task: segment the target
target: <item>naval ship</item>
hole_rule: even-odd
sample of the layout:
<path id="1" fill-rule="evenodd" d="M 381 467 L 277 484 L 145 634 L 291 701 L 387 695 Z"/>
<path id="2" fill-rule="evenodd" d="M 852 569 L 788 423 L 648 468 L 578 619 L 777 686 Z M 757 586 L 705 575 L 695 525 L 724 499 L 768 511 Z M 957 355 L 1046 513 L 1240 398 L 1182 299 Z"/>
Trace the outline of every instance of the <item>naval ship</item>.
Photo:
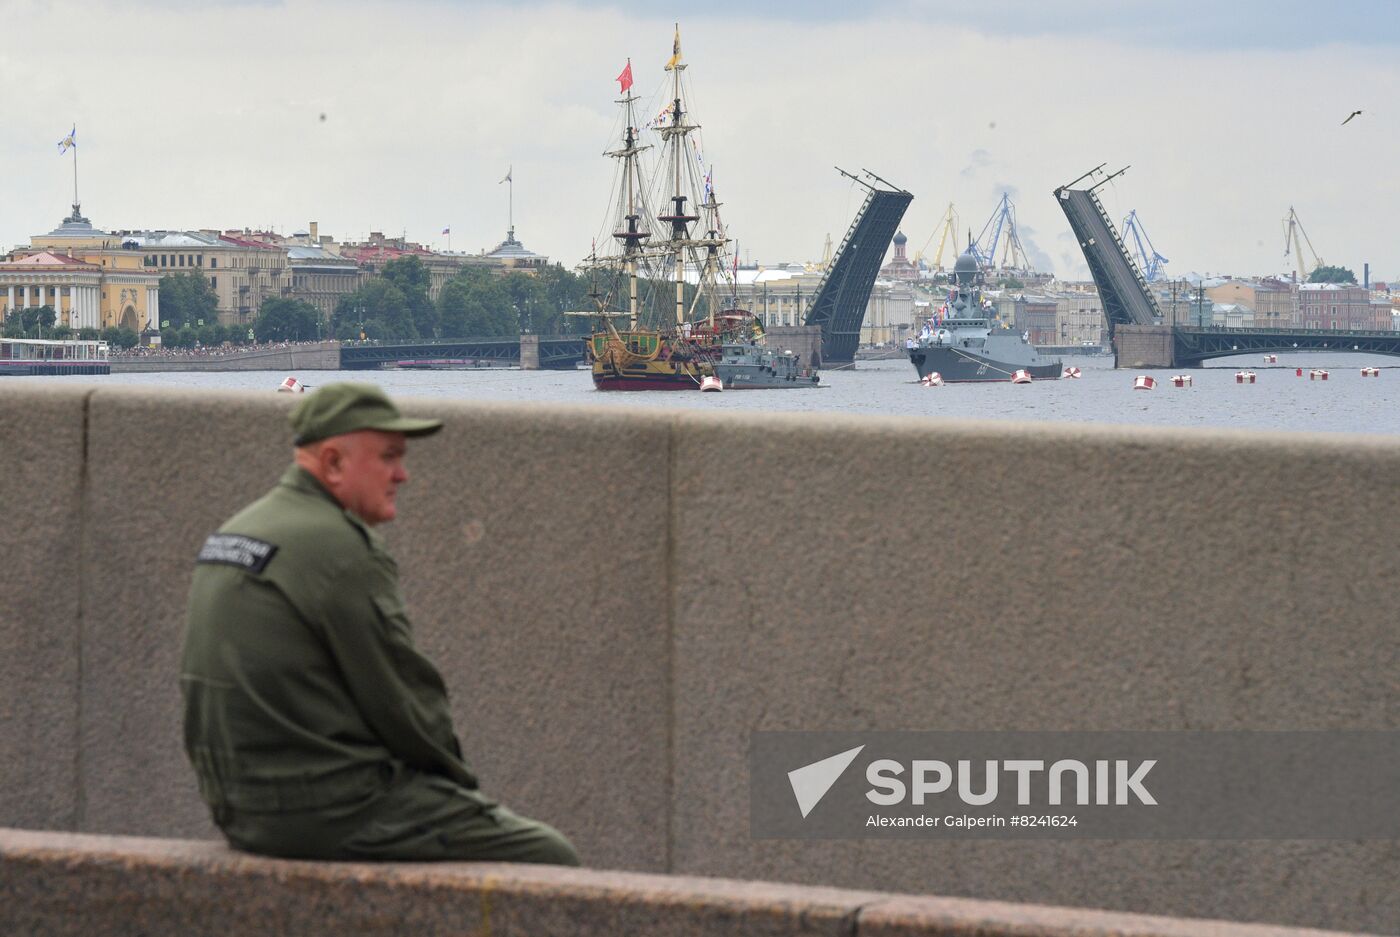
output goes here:
<path id="1" fill-rule="evenodd" d="M 1026 370 L 1034 380 L 1059 379 L 1062 371 L 1060 359 L 1041 356 L 1028 341 L 1028 336 L 1003 327 L 994 321 L 989 304 L 985 304 L 981 295 L 982 275 L 977 259 L 970 249 L 959 256 L 954 268 L 954 282 L 945 315 L 924 326 L 918 339 L 910 339 L 908 353 L 921 379 L 936 371 L 946 383 L 1009 381 L 1018 370 Z"/>

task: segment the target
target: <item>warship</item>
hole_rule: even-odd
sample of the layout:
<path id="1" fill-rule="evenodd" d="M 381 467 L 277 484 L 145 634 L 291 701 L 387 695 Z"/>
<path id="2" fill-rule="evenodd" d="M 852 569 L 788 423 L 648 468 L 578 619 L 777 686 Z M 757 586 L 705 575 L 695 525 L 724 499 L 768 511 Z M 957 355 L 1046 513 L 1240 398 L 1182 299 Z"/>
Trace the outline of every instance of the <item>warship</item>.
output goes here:
<path id="1" fill-rule="evenodd" d="M 948 303 L 922 329 L 918 338 L 909 340 L 907 352 L 921 379 L 936 373 L 947 383 L 1010 381 L 1018 371 L 1025 370 L 1034 380 L 1055 379 L 1061 377 L 1061 361 L 1040 355 L 1030 343 L 1026 334 L 1017 332 L 996 321 L 991 305 L 981 295 L 982 271 L 970 246 L 956 261 Z"/>
<path id="2" fill-rule="evenodd" d="M 716 377 L 726 388 L 753 389 L 815 386 L 819 379 L 814 369 L 802 369 L 796 355 L 769 349 L 758 317 L 736 306 L 735 267 L 726 264 L 729 242 L 721 220 L 711 167 L 706 169 L 695 124 L 687 110 L 678 27 L 666 70 L 670 75 L 669 100 L 649 125 L 661 136 L 662 151 L 649 180 L 641 156 L 647 149 L 637 120 L 630 59 L 618 78 L 623 114 L 622 146 L 603 154 L 621 161 L 611 222 L 612 255 L 599 258 L 596 248 L 584 265 L 596 275 L 603 270 L 626 287 L 625 309 L 614 309 L 613 296 L 623 292 L 620 285 L 607 293 L 592 290 L 594 329 L 586 344 L 594 385 L 598 390 L 696 390 L 706 377 Z M 644 321 L 648 309 L 670 305 L 671 299 L 658 296 L 674 287 L 674 312 L 662 314 L 668 323 L 654 326 Z M 690 303 L 686 301 L 687 274 L 696 277 Z M 655 233 L 650 229 L 653 219 L 663 227 Z M 666 203 L 659 213 L 650 206 Z"/>

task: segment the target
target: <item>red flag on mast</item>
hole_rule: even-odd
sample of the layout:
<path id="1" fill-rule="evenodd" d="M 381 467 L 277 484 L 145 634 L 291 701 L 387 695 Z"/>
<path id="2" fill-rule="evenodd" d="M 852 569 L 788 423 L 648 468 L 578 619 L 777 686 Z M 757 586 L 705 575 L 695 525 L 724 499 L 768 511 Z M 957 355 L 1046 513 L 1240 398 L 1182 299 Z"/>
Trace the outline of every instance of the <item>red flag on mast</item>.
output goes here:
<path id="1" fill-rule="evenodd" d="M 624 93 L 629 90 L 633 83 L 633 79 L 631 66 L 629 58 L 625 67 L 615 80 L 619 81 L 620 87 L 620 91 Z"/>

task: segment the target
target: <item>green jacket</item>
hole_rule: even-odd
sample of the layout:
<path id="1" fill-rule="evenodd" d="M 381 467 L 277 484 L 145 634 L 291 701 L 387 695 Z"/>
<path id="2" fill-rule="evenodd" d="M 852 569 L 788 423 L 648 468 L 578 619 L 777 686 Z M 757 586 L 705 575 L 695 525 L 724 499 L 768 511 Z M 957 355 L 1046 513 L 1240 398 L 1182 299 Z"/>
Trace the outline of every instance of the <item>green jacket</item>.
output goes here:
<path id="1" fill-rule="evenodd" d="M 401 764 L 472 788 L 478 787 L 453 731 L 444 681 L 433 665 L 415 649 L 397 583 L 397 567 L 381 540 L 359 517 L 343 509 L 308 472 L 293 465 L 268 494 L 239 512 L 204 543 L 194 572 L 181 672 L 186 750 L 198 776 L 201 793 L 218 819 L 223 809 L 257 812 L 297 811 L 360 801 L 380 791 Z"/>

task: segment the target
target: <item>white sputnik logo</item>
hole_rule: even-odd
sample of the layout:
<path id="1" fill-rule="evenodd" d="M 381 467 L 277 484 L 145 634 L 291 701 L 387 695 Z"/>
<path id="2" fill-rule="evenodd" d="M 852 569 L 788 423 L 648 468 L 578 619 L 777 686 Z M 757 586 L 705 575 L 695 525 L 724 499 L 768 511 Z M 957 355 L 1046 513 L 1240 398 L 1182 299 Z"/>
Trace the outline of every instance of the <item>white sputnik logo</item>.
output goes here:
<path id="1" fill-rule="evenodd" d="M 804 820 L 840 777 L 866 745 L 857 747 L 790 771 L 788 777 L 802 816 Z"/>

